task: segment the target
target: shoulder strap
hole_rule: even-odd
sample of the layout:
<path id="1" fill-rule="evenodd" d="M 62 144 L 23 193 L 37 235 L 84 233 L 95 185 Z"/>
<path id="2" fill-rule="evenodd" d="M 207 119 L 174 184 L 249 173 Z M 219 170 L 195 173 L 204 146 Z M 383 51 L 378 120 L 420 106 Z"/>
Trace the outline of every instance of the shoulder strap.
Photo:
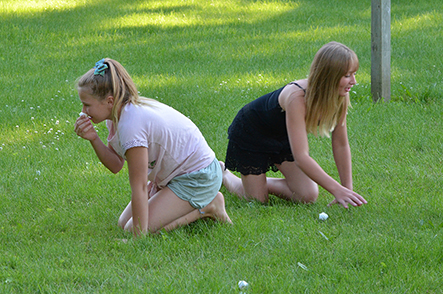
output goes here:
<path id="1" fill-rule="evenodd" d="M 292 82 L 288 84 L 292 84 L 297 86 L 304 91 L 305 95 L 306 94 L 306 90 L 299 85 L 299 84 L 295 82 Z"/>

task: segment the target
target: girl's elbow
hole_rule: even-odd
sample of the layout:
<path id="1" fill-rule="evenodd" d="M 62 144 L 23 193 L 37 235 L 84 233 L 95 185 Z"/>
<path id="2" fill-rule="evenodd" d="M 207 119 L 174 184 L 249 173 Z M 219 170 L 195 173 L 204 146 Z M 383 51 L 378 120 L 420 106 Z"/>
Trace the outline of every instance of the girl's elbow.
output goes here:
<path id="1" fill-rule="evenodd" d="M 110 170 L 113 174 L 117 174 L 121 169 L 110 169 Z"/>
<path id="2" fill-rule="evenodd" d="M 297 166 L 301 168 L 308 160 L 311 157 L 308 155 L 303 154 L 299 154 L 294 156 L 294 161 Z"/>
<path id="3" fill-rule="evenodd" d="M 118 174 L 116 173 L 120 172 L 123 167 L 123 164 L 119 164 L 119 165 L 112 167 L 108 167 L 108 169 L 114 174 Z"/>

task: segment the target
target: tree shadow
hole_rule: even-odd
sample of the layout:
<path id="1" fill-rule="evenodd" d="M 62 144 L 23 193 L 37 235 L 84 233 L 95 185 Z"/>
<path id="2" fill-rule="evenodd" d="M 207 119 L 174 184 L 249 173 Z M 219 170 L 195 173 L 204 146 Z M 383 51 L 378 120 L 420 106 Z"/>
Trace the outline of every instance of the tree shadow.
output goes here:
<path id="1" fill-rule="evenodd" d="M 370 4 L 345 1 L 338 6 L 330 1 L 319 0 L 315 1 L 279 2 L 274 5 L 284 5 L 271 13 L 254 1 L 237 1 L 234 7 L 208 8 L 197 3 L 183 2 L 179 5 L 161 5 L 151 8 L 146 1 L 134 1 L 128 4 L 115 0 L 92 1 L 69 9 L 40 10 L 21 14 L 2 12 L 1 39 L 2 56 L 0 60 L 0 78 L 6 90 L 1 94 L 4 101 L 13 101 L 19 97 L 41 100 L 55 92 L 57 87 L 67 80 L 73 81 L 103 57 L 109 57 L 120 61 L 133 77 L 143 95 L 159 99 L 183 112 L 198 122 L 207 122 L 210 117 L 209 127 L 220 126 L 223 132 L 239 108 L 246 103 L 294 79 L 306 77 L 315 52 L 324 44 L 332 40 L 341 41 L 356 51 L 360 59 L 361 82 L 368 85 L 370 72 Z M 441 60 L 418 56 L 419 49 L 413 46 L 407 46 L 402 39 L 406 33 L 410 39 L 425 31 L 438 32 L 438 14 L 434 8 L 436 1 L 432 1 L 421 7 L 407 10 L 403 5 L 392 4 L 393 19 L 399 23 L 401 19 L 417 19 L 433 12 L 434 17 L 423 26 L 409 26 L 408 30 L 394 31 L 392 43 L 393 73 L 393 91 L 404 92 L 399 83 L 411 83 L 424 64 L 431 77 L 429 83 L 437 85 L 433 92 L 440 92 Z M 416 85 L 416 91 L 427 91 L 430 85 Z M 207 106 L 208 113 L 203 113 L 198 105 Z M 404 61 L 399 59 L 413 55 L 413 60 Z M 370 95 L 368 86 L 362 94 Z M 153 16 L 163 20 L 155 23 Z M 396 11 L 402 12 L 402 17 L 395 15 Z M 68 111 L 75 111 L 73 104 Z"/>

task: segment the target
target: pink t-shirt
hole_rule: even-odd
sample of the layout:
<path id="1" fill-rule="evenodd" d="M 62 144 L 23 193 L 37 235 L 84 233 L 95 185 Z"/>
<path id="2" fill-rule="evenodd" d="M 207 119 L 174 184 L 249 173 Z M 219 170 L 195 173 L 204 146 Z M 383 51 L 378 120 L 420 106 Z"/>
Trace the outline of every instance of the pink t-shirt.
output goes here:
<path id="1" fill-rule="evenodd" d="M 157 101 L 150 101 L 148 105 L 138 106 L 130 103 L 125 106 L 121 113 L 117 132 L 114 132 L 112 121 L 108 120 L 107 125 L 109 131 L 108 142 L 112 147 L 122 158 L 126 159 L 125 154 L 128 149 L 135 147 L 144 147 L 148 148 L 149 171 L 148 179 L 154 183 L 160 188 L 164 187 L 176 176 L 196 171 L 209 166 L 215 158 L 215 154 L 209 146 L 198 128 L 192 121 L 182 114 L 171 107 Z"/>

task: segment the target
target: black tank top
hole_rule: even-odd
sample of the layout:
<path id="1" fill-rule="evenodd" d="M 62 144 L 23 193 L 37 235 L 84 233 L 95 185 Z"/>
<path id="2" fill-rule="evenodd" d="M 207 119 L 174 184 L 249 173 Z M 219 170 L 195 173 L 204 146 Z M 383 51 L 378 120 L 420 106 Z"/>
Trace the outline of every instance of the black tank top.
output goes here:
<path id="1" fill-rule="evenodd" d="M 253 151 L 261 151 L 264 149 L 275 152 L 279 152 L 284 147 L 286 148 L 289 144 L 286 123 L 286 113 L 281 107 L 278 101 L 278 97 L 286 85 L 284 87 L 264 95 L 244 106 L 239 112 L 228 130 L 229 139 L 233 140 L 247 149 Z M 297 86 L 305 92 L 305 89 L 295 82 L 288 83 L 293 84 Z"/>

